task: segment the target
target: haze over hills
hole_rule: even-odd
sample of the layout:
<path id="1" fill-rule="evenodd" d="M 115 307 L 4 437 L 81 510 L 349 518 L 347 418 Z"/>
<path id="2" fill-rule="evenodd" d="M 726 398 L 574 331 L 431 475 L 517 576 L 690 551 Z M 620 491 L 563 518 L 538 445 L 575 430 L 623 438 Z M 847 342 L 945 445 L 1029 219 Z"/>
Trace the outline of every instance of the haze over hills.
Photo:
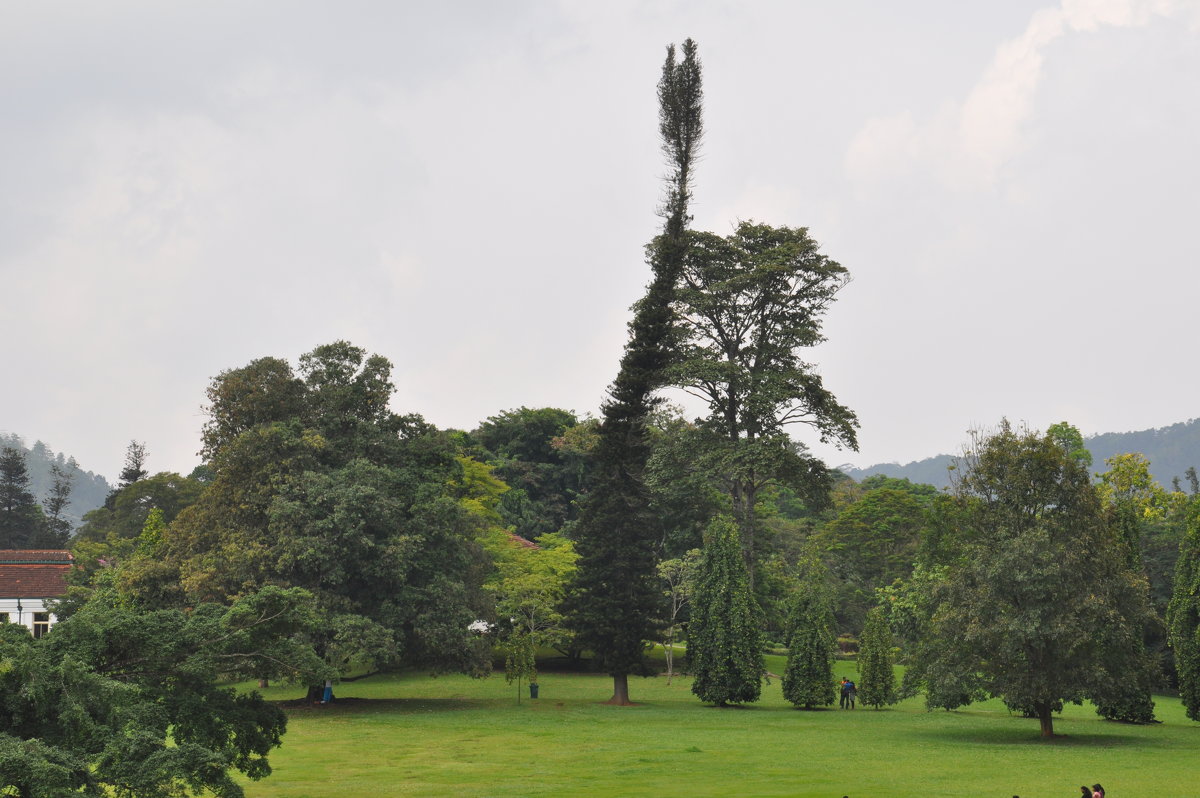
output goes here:
<path id="1" fill-rule="evenodd" d="M 14 448 L 24 453 L 27 472 L 30 478 L 30 490 L 40 503 L 48 495 L 52 482 L 51 467 L 54 463 L 72 475 L 72 492 L 64 516 L 77 526 L 86 512 L 102 505 L 111 488 L 104 477 L 89 471 L 82 470 L 71 456 L 53 452 L 44 442 L 37 440 L 32 447 L 27 447 L 20 435 L 0 433 L 0 447 Z"/>
<path id="2" fill-rule="evenodd" d="M 1173 480 L 1179 478 L 1186 488 L 1185 472 L 1190 466 L 1200 467 L 1200 419 L 1191 419 L 1165 427 L 1131 432 L 1101 433 L 1085 438 L 1085 444 L 1093 457 L 1092 471 L 1098 473 L 1107 470 L 1105 459 L 1118 454 L 1140 452 L 1150 460 L 1150 472 L 1164 488 L 1171 489 Z M 884 463 L 862 468 L 845 465 L 839 467 L 841 471 L 857 481 L 877 473 L 897 478 L 906 478 L 915 483 L 926 483 L 942 488 L 948 487 L 949 483 L 947 468 L 956 457 L 949 454 L 941 454 L 903 465 L 896 463 Z"/>

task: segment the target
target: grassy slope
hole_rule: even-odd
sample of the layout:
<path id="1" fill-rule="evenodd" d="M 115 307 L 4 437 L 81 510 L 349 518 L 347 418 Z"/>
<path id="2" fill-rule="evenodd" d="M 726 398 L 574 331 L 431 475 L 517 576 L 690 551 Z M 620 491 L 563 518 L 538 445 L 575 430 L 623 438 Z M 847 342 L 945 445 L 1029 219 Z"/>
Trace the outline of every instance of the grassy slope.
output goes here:
<path id="1" fill-rule="evenodd" d="M 283 747 L 271 756 L 276 773 L 262 782 L 248 784 L 248 795 L 305 798 L 420 795 L 477 796 L 599 795 L 830 796 L 1010 796 L 1060 798 L 1077 794 L 1079 784 L 1101 781 L 1112 796 L 1195 796 L 1195 771 L 1200 762 L 1200 725 L 1186 721 L 1176 700 L 1160 699 L 1157 711 L 1164 724 L 1140 728 L 1104 722 L 1088 707 L 1069 707 L 1055 725 L 1062 738 L 1041 742 L 1036 721 L 1011 716 L 995 701 L 962 711 L 926 713 L 919 698 L 886 710 L 801 712 L 784 703 L 777 679 L 765 688 L 762 702 L 747 708 L 718 709 L 704 706 L 691 695 L 686 678 L 667 686 L 665 678 L 631 681 L 631 694 L 642 705 L 625 709 L 598 704 L 611 693 L 611 680 L 600 675 L 543 673 L 540 700 L 515 703 L 515 688 L 498 675 L 480 682 L 457 676 L 430 679 L 422 676 L 382 677 L 340 686 L 338 698 L 368 698 L 372 701 L 345 701 L 328 708 L 295 708 Z M 268 698 L 294 698 L 296 689 L 271 688 Z M 783 662 L 768 661 L 769 669 L 779 674 Z"/>

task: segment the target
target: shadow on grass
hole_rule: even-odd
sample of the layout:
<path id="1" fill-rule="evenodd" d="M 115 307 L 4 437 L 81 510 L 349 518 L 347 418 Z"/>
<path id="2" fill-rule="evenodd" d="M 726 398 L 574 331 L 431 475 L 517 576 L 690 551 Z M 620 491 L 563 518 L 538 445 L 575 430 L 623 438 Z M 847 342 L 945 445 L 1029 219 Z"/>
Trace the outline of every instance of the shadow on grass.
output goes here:
<path id="1" fill-rule="evenodd" d="M 349 697 L 336 699 L 329 705 L 315 704 L 303 699 L 277 702 L 289 713 L 306 713 L 359 714 L 384 712 L 390 714 L 411 714 L 433 712 L 446 712 L 479 709 L 493 706 L 498 702 L 494 699 L 450 698 L 365 698 Z"/>
<path id="2" fill-rule="evenodd" d="M 1033 746 L 1047 746 L 1057 748 L 1171 747 L 1169 741 L 1144 736 L 1116 733 L 1111 734 L 1089 733 L 1057 733 L 1051 738 L 1041 738 L 1036 721 L 1030 721 L 1031 727 L 1027 728 L 1016 725 L 1010 728 L 972 729 L 952 728 L 930 729 L 910 729 L 907 733 L 910 737 L 922 739 L 947 745 Z"/>

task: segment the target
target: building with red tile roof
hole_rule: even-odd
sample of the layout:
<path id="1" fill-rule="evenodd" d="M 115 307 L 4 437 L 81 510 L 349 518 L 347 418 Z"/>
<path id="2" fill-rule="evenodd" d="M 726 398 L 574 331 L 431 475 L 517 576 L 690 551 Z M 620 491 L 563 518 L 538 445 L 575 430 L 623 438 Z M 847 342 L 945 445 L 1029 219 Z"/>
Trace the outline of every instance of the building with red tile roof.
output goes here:
<path id="1" fill-rule="evenodd" d="M 56 621 L 54 614 L 47 609 L 46 601 L 61 597 L 67 591 L 66 576 L 73 564 L 73 557 L 68 550 L 0 550 L 0 621 L 18 623 L 27 627 L 36 638 L 44 635 Z"/>

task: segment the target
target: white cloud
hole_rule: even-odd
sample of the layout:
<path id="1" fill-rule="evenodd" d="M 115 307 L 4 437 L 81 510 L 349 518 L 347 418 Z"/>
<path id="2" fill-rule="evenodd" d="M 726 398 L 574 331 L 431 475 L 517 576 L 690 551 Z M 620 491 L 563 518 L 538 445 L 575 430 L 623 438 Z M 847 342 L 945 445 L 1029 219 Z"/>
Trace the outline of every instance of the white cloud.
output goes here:
<path id="1" fill-rule="evenodd" d="M 1107 26 L 1123 28 L 1144 26 L 1157 17 L 1182 17 L 1190 10 L 1195 25 L 1198 4 L 1181 0 L 1064 0 L 1059 7 L 1036 10 L 1021 35 L 1001 43 L 978 81 L 962 100 L 951 103 L 925 121 L 917 121 L 910 111 L 869 119 L 850 143 L 844 161 L 849 177 L 860 185 L 877 183 L 929 171 L 947 188 L 960 191 L 984 190 L 996 187 L 1006 164 L 1023 149 L 1023 128 L 1032 113 L 1048 49 L 1056 40 L 1072 32 L 1088 33 Z"/>

